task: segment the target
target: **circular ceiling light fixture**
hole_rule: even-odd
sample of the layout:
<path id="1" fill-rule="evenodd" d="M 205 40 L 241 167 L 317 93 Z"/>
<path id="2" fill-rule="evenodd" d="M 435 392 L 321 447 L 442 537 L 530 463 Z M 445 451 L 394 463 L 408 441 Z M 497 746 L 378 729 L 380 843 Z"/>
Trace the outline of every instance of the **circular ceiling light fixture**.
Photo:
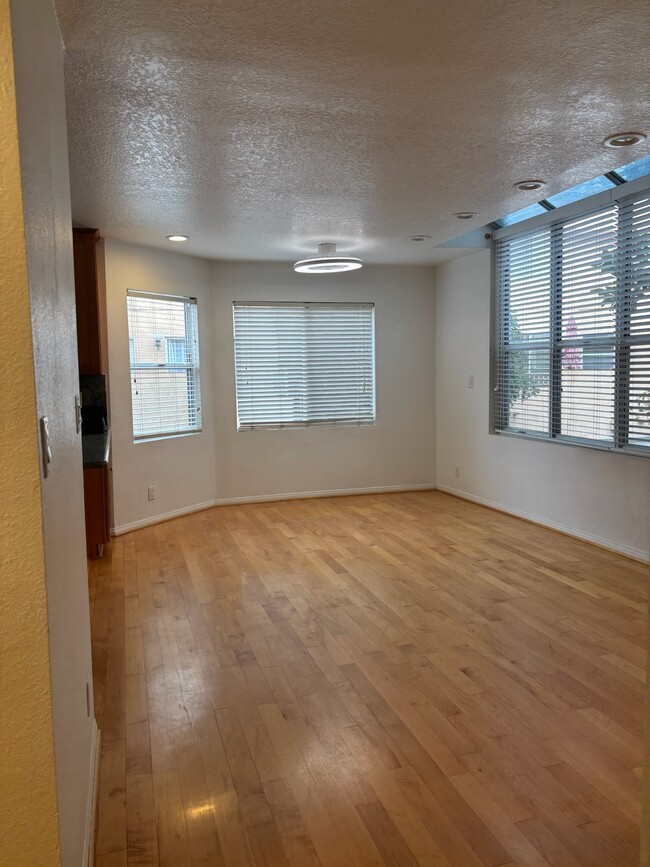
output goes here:
<path id="1" fill-rule="evenodd" d="M 603 144 L 608 147 L 613 148 L 620 148 L 632 146 L 638 144 L 646 139 L 646 134 L 639 132 L 625 132 L 611 135 L 604 139 Z"/>
<path id="2" fill-rule="evenodd" d="M 182 234 L 173 234 L 166 236 L 166 240 L 173 242 L 184 242 L 189 240 L 189 236 Z"/>
<path id="3" fill-rule="evenodd" d="M 333 243 L 321 243 L 318 247 L 319 256 L 306 259 L 295 262 L 293 266 L 294 271 L 301 273 L 320 274 L 337 273 L 356 270 L 362 268 L 363 263 L 361 259 L 353 257 L 343 256 L 336 255 L 336 245 Z"/>
<path id="4" fill-rule="evenodd" d="M 480 215 L 476 212 L 465 211 L 463 212 L 454 213 L 453 216 L 460 220 L 468 220 L 479 216 Z"/>
<path id="5" fill-rule="evenodd" d="M 410 240 L 416 242 L 420 242 L 428 240 L 432 240 L 431 239 L 432 236 L 425 234 L 418 234 L 410 236 L 409 237 Z"/>
<path id="6" fill-rule="evenodd" d="M 513 186 L 517 189 L 521 191 L 534 191 L 539 189 L 546 185 L 544 180 L 538 179 L 529 179 L 516 182 Z"/>

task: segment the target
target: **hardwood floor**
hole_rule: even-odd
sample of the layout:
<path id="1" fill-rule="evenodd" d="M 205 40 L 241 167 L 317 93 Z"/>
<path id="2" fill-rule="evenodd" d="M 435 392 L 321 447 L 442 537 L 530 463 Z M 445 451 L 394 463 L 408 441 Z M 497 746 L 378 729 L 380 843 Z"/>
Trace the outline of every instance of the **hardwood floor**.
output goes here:
<path id="1" fill-rule="evenodd" d="M 132 865 L 395 865 L 399 867 L 637 866 L 645 667 L 647 566 L 436 491 L 216 508 L 119 537 L 105 559 L 91 564 L 91 596 L 96 712 L 102 738 L 97 854 L 98 867 Z"/>

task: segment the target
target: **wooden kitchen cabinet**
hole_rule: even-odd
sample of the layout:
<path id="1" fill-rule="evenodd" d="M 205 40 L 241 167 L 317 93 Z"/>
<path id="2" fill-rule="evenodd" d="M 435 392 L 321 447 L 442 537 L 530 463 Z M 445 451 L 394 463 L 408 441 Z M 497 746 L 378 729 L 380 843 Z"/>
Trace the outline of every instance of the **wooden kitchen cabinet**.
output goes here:
<path id="1" fill-rule="evenodd" d="M 110 538 L 108 499 L 108 467 L 100 468 L 84 468 L 83 472 L 86 525 L 87 557 L 93 558 L 102 556 L 103 546 L 109 542 Z"/>
<path id="2" fill-rule="evenodd" d="M 107 378 L 108 370 L 107 317 L 104 253 L 104 245 L 97 229 L 85 229 L 73 228 L 73 241 L 77 334 L 81 400 L 83 471 L 87 551 L 88 557 L 101 557 L 104 545 L 110 541 L 110 514 L 111 504 L 109 411 Z"/>
<path id="3" fill-rule="evenodd" d="M 107 373 L 107 338 L 105 273 L 103 244 L 96 229 L 82 229 L 74 228 L 73 233 L 73 243 L 79 370 L 81 375 Z"/>

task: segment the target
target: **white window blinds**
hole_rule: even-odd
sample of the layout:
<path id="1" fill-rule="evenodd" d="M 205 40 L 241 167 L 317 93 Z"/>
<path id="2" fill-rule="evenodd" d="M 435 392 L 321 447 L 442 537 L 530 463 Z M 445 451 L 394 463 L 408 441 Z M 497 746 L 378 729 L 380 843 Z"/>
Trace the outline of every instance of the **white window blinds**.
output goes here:
<path id="1" fill-rule="evenodd" d="M 134 440 L 194 432 L 201 429 L 198 329 L 196 299 L 155 294 L 128 290 L 127 295 L 133 426 Z"/>
<path id="2" fill-rule="evenodd" d="M 293 426 L 373 423 L 375 415 L 374 384 L 374 308 L 372 304 L 340 303 L 234 303 L 234 338 L 238 429 Z"/>
<path id="3" fill-rule="evenodd" d="M 650 454 L 650 197 L 647 193 L 622 199 L 590 213 L 555 221 L 538 229 L 498 239 L 494 246 L 495 288 L 495 322 L 492 418 L 493 429 L 619 450 Z"/>

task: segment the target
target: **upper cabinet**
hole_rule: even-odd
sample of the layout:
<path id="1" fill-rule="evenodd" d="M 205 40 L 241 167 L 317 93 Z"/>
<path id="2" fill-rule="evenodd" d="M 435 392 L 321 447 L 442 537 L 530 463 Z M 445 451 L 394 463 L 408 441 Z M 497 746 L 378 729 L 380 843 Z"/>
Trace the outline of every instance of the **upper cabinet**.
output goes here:
<path id="1" fill-rule="evenodd" d="M 96 229 L 75 229 L 73 231 L 73 241 L 79 368 L 80 374 L 107 373 L 106 294 L 103 244 Z"/>

